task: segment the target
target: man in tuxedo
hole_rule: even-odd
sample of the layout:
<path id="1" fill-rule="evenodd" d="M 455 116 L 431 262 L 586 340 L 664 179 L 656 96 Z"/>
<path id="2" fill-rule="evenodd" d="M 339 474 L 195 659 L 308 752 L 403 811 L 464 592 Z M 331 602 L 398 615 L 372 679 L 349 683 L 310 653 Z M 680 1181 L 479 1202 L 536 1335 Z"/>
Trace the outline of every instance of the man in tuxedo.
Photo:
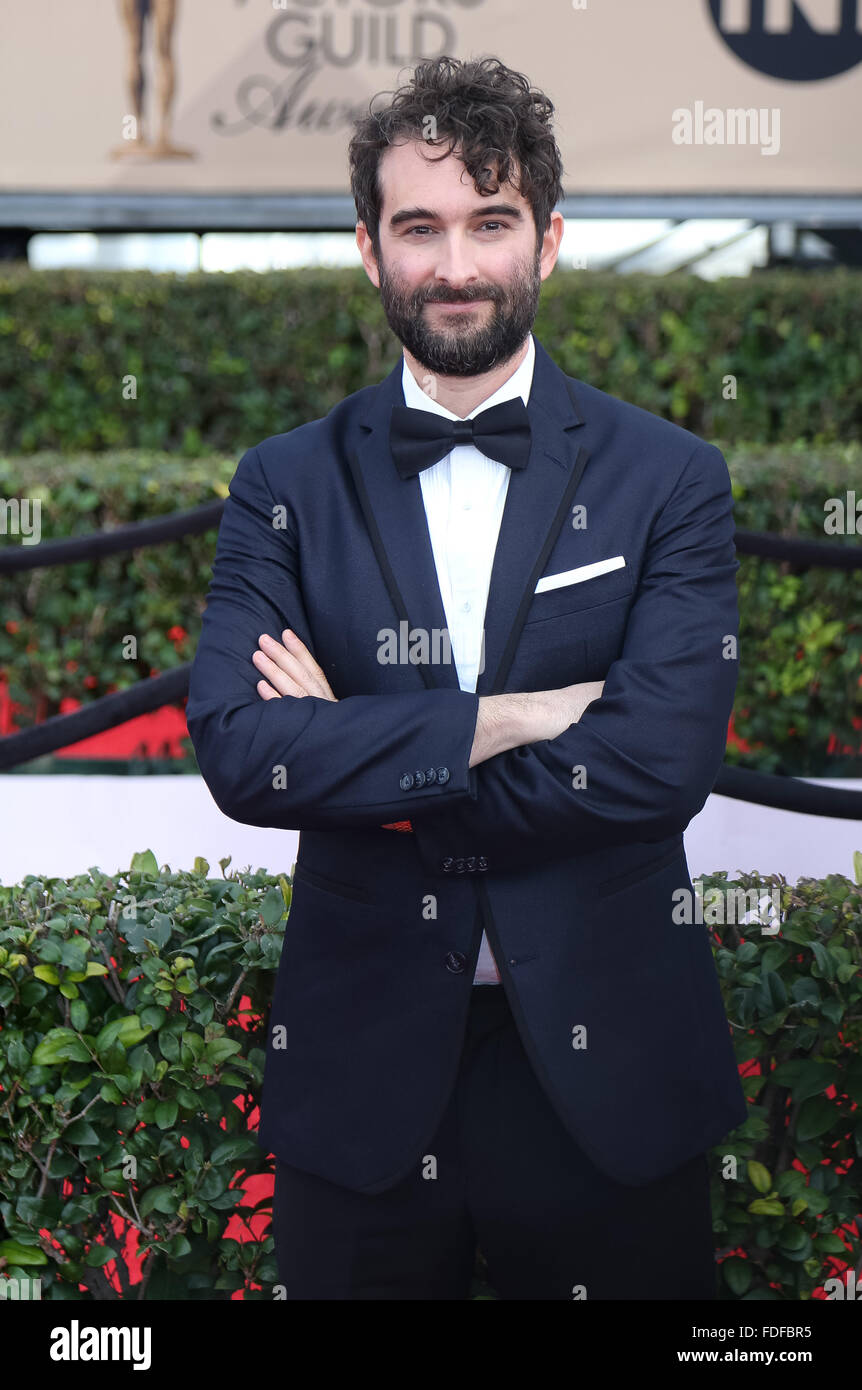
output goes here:
<path id="1" fill-rule="evenodd" d="M 494 58 L 466 63 L 444 58 L 421 64 L 388 107 L 359 122 L 349 148 L 360 255 L 404 354 L 386 378 L 342 400 L 325 416 L 251 447 L 239 462 L 225 507 L 186 716 L 202 773 L 220 809 L 241 822 L 302 832 L 269 1024 L 259 1142 L 277 1158 L 273 1217 L 279 1278 L 289 1299 L 466 1299 L 478 1245 L 502 1299 L 712 1299 L 715 1289 L 707 1153 L 746 1113 L 706 928 L 679 922 L 679 893 L 693 895 L 682 831 L 707 798 L 722 760 L 736 680 L 736 565 L 730 482 L 721 452 L 682 429 L 563 374 L 531 332 L 541 287 L 559 255 L 561 172 L 548 99 Z"/>

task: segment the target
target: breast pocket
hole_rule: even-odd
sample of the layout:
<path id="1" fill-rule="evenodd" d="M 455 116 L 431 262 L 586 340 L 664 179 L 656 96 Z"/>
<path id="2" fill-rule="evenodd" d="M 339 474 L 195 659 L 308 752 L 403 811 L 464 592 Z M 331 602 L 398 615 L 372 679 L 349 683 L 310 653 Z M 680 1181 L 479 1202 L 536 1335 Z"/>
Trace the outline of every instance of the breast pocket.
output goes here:
<path id="1" fill-rule="evenodd" d="M 633 579 L 629 568 L 625 566 L 587 579 L 566 584 L 534 595 L 527 614 L 525 627 L 593 608 L 627 597 L 633 591 Z"/>
<path id="2" fill-rule="evenodd" d="M 621 569 L 534 595 L 520 637 L 516 659 L 508 684 L 510 689 L 531 690 L 556 689 L 571 684 L 604 678 L 611 663 L 621 651 L 634 579 L 628 569 Z"/>

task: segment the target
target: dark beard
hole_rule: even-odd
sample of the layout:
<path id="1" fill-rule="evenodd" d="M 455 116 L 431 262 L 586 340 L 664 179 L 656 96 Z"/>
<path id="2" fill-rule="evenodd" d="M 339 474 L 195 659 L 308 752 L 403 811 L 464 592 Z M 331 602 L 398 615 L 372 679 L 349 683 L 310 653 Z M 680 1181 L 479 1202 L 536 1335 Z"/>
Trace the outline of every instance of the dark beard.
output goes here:
<path id="1" fill-rule="evenodd" d="M 443 286 L 423 288 L 406 294 L 387 271 L 379 254 L 377 259 L 381 301 L 390 328 L 402 344 L 427 371 L 441 376 L 468 377 L 482 374 L 507 361 L 521 348 L 535 320 L 541 285 L 539 269 L 542 248 L 538 245 L 531 268 L 527 261 L 519 265 L 509 286 L 491 283 L 454 292 Z M 492 311 L 486 323 L 473 325 L 457 315 L 449 328 L 433 329 L 422 306 L 435 301 L 467 302 L 476 298 L 492 301 Z M 480 309 L 475 317 L 488 314 L 486 309 Z"/>

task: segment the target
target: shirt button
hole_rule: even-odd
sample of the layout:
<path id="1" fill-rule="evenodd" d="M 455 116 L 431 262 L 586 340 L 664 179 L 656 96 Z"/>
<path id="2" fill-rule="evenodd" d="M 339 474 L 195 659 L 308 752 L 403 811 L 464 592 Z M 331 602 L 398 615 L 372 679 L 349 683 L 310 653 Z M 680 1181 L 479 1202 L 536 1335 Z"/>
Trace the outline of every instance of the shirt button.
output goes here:
<path id="1" fill-rule="evenodd" d="M 467 612 L 471 611 L 471 605 L 469 601 L 466 601 L 462 606 L 462 611 Z"/>
<path id="2" fill-rule="evenodd" d="M 466 957 L 462 952 L 453 951 L 448 953 L 445 959 L 446 968 L 453 973 L 462 973 L 466 964 Z"/>

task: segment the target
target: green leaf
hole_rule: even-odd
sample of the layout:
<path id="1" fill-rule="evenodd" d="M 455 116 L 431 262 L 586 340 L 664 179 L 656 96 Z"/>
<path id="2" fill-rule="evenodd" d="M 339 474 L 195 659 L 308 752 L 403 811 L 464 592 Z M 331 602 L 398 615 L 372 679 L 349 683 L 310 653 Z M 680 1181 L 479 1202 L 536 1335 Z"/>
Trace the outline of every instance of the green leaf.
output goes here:
<path id="1" fill-rule="evenodd" d="M 781 1063 L 774 1069 L 771 1079 L 783 1086 L 790 1087 L 794 1102 L 801 1103 L 814 1095 L 818 1095 L 828 1088 L 836 1078 L 837 1068 L 836 1063 L 812 1059 L 801 1058 Z"/>
<path id="2" fill-rule="evenodd" d="M 53 1066 L 68 1061 L 86 1062 L 91 1060 L 90 1053 L 84 1043 L 71 1028 L 57 1028 L 49 1031 L 35 1049 L 31 1061 L 33 1066 Z"/>
<path id="3" fill-rule="evenodd" d="M 105 1137 L 100 1137 L 92 1125 L 85 1119 L 80 1119 L 75 1121 L 64 1130 L 64 1138 L 75 1146 L 105 1146 Z"/>
<path id="4" fill-rule="evenodd" d="M 167 1017 L 164 1009 L 150 1005 L 139 1010 L 140 1024 L 156 1031 L 164 1025 Z"/>
<path id="5" fill-rule="evenodd" d="M 162 1185 L 147 1190 L 140 1201 L 140 1211 L 142 1218 L 147 1216 L 154 1210 L 170 1215 L 176 1213 L 178 1201 L 176 1194 L 172 1188 L 166 1185 Z"/>
<path id="6" fill-rule="evenodd" d="M 107 1245 L 96 1244 L 91 1246 L 84 1258 L 85 1265 L 92 1267 L 101 1267 L 105 1265 L 113 1259 L 116 1259 L 116 1252 L 111 1246 Z"/>
<path id="7" fill-rule="evenodd" d="M 786 1251 L 798 1252 L 803 1249 L 810 1239 L 802 1226 L 791 1224 L 782 1229 L 778 1237 L 778 1244 Z"/>
<path id="8" fill-rule="evenodd" d="M 234 1161 L 252 1155 L 259 1146 L 245 1134 L 224 1141 L 213 1148 L 209 1157 L 214 1167 L 229 1161 Z"/>
<path id="9" fill-rule="evenodd" d="M 142 851 L 133 855 L 130 867 L 130 872 L 137 872 L 147 877 L 158 878 L 159 868 L 152 850 Z"/>
<path id="10" fill-rule="evenodd" d="M 811 948 L 814 954 L 819 968 L 824 978 L 829 981 L 833 981 L 835 977 L 835 959 L 821 942 L 815 941 L 811 943 Z"/>
<path id="11" fill-rule="evenodd" d="M 80 1032 L 84 1031 L 87 1025 L 89 1018 L 89 1012 L 86 1003 L 82 1000 L 78 999 L 73 1002 L 70 1008 L 70 1020 L 74 1028 Z"/>
<path id="12" fill-rule="evenodd" d="M 721 1264 L 721 1271 L 730 1290 L 736 1297 L 740 1297 L 747 1292 L 751 1284 L 752 1276 L 751 1265 L 749 1261 L 736 1256 L 725 1259 Z"/>
<path id="13" fill-rule="evenodd" d="M 7 1240 L 0 1243 L 0 1257 L 23 1266 L 42 1266 L 48 1264 L 48 1256 L 38 1247 L 25 1246 L 14 1240 Z"/>
<path id="14" fill-rule="evenodd" d="M 86 977 L 106 976 L 109 972 L 108 965 L 93 961 L 88 961 L 86 967 Z"/>
<path id="15" fill-rule="evenodd" d="M 60 977 L 57 971 L 52 965 L 41 964 L 34 967 L 33 973 L 35 977 L 49 984 L 55 985 L 59 985 L 60 981 Z"/>
<path id="16" fill-rule="evenodd" d="M 817 1235 L 815 1243 L 817 1251 L 822 1254 L 834 1254 L 847 1257 L 849 1254 L 848 1248 L 838 1235 L 828 1232 Z"/>
<path id="17" fill-rule="evenodd" d="M 749 1179 L 756 1190 L 762 1194 L 768 1193 L 772 1188 L 772 1177 L 768 1169 L 760 1163 L 752 1160 L 747 1162 L 747 1170 Z"/>
<path id="18" fill-rule="evenodd" d="M 759 1198 L 754 1200 L 748 1205 L 747 1210 L 753 1214 L 757 1215 L 778 1216 L 784 1215 L 784 1208 L 783 1203 L 776 1199 Z"/>
<path id="19" fill-rule="evenodd" d="M 176 1120 L 178 1112 L 178 1104 L 175 1099 L 160 1101 L 157 1105 L 155 1111 L 155 1118 L 157 1126 L 161 1129 L 167 1129 L 171 1127 Z"/>
<path id="20" fill-rule="evenodd" d="M 276 925 L 282 918 L 285 912 L 285 905 L 283 893 L 280 887 L 271 887 L 264 896 L 260 906 L 260 911 L 265 924 L 269 927 Z"/>
<path id="21" fill-rule="evenodd" d="M 148 1027 L 142 1029 L 139 1017 L 135 1014 L 109 1021 L 101 1030 L 96 1038 L 95 1043 L 96 1050 L 100 1053 L 106 1050 L 115 1042 L 120 1042 L 123 1047 L 129 1047 L 141 1041 L 151 1031 Z"/>
<path id="22" fill-rule="evenodd" d="M 809 1099 L 802 1105 L 797 1119 L 796 1132 L 797 1140 L 802 1141 L 814 1140 L 824 1134 L 836 1124 L 840 1117 L 840 1113 L 834 1101 L 821 1096 L 816 1096 Z"/>

